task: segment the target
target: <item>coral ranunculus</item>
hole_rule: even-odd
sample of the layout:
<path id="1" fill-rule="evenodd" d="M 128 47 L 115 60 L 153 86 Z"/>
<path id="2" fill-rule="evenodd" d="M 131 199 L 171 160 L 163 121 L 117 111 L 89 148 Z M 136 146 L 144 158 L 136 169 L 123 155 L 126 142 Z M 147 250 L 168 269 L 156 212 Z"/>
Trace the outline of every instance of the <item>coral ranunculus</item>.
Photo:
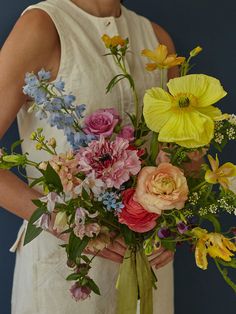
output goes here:
<path id="1" fill-rule="evenodd" d="M 213 137 L 214 133 L 214 120 L 224 119 L 220 110 L 212 105 L 220 100 L 227 94 L 217 79 L 203 74 L 193 74 L 169 80 L 168 85 L 169 93 L 161 88 L 153 88 L 148 90 L 144 97 L 144 106 L 143 113 L 147 126 L 153 131 L 159 133 L 158 139 L 160 142 L 175 143 L 181 146 L 189 148 L 196 148 L 209 144 Z"/>
<path id="2" fill-rule="evenodd" d="M 140 232 L 141 233 L 149 231 L 155 227 L 156 225 L 156 221 L 159 216 L 159 215 L 146 211 L 140 204 L 136 202 L 133 198 L 135 191 L 135 189 L 131 188 L 122 192 L 122 201 L 124 205 L 124 207 L 119 215 L 119 222 L 123 224 L 125 224 L 132 230 L 136 232 Z"/>
<path id="3" fill-rule="evenodd" d="M 134 197 L 135 201 L 141 204 L 147 211 L 152 212 L 159 214 L 164 210 L 177 209 L 183 209 L 189 191 L 188 188 L 187 181 L 182 171 L 178 168 L 169 163 L 163 163 L 156 167 L 144 167 L 140 172 L 138 176 L 137 188 Z"/>

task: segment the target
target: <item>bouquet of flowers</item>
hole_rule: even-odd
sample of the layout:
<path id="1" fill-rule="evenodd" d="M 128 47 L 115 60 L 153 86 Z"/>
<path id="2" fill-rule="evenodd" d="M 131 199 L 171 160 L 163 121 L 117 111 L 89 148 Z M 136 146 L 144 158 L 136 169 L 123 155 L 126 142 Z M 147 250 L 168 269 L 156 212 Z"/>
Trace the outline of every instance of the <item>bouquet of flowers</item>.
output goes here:
<path id="1" fill-rule="evenodd" d="M 31 134 L 31 139 L 36 142 L 36 149 L 48 152 L 50 157 L 38 163 L 29 159 L 28 154 L 18 154 L 13 151 L 20 142 L 14 143 L 10 154 L 3 148 L 0 152 L 0 168 L 7 169 L 30 166 L 37 168 L 40 176 L 31 182 L 31 187 L 40 185 L 45 195 L 33 202 L 37 207 L 28 224 L 25 240 L 26 245 L 53 223 L 53 228 L 59 233 L 67 236 L 68 240 L 62 246 L 66 252 L 71 273 L 66 280 L 73 281 L 71 289 L 72 296 L 78 301 L 86 299 L 93 292 L 99 294 L 99 288 L 89 275 L 93 258 L 117 237 L 122 237 L 128 247 L 122 264 L 117 282 L 118 296 L 118 313 L 125 313 L 128 306 L 136 314 L 137 298 L 141 303 L 141 313 L 152 313 L 152 289 L 156 284 L 156 279 L 148 261 L 148 256 L 162 247 L 175 251 L 178 243 L 186 242 L 194 249 L 197 266 L 204 270 L 208 267 L 208 255 L 212 258 L 226 282 L 236 291 L 236 286 L 228 276 L 227 268 L 236 268 L 235 227 L 222 233 L 218 213 L 227 213 L 235 216 L 236 200 L 236 166 L 229 162 L 221 165 L 217 154 L 213 156 L 207 153 L 214 146 L 220 153 L 229 140 L 236 140 L 236 116 L 223 113 L 213 105 L 227 95 L 218 79 L 202 74 L 187 74 L 191 68 L 190 62 L 202 49 L 197 47 L 191 51 L 188 59 L 174 55 L 169 55 L 166 47 L 160 44 L 155 51 L 144 49 L 141 54 L 152 61 L 145 66 L 148 71 L 160 71 L 162 80 L 161 85 L 146 91 L 142 108 L 139 104 L 134 80 L 126 67 L 126 55 L 129 50 L 129 41 L 118 36 L 112 38 L 105 34 L 102 39 L 108 51 L 107 57 L 112 57 L 120 70 L 119 74 L 113 78 L 107 87 L 107 93 L 121 80 L 127 80 L 134 97 L 134 113 L 127 113 L 130 119 L 130 125 L 123 125 L 120 115 L 115 108 L 100 109 L 86 116 L 86 104 L 75 105 L 75 96 L 65 93 L 64 81 L 50 82 L 50 73 L 42 69 L 37 75 L 30 73 L 26 74 L 23 92 L 33 99 L 33 104 L 30 109 L 35 111 L 39 119 L 46 119 L 51 126 L 63 130 L 72 150 L 57 154 L 57 144 L 55 138 L 46 139 L 41 128 Z M 180 64 L 181 76 L 170 80 L 167 84 L 167 91 L 164 85 L 163 73 L 169 68 Z M 211 222 L 213 228 L 209 230 L 202 227 L 205 221 Z M 92 258 L 85 254 L 86 250 L 95 253 Z"/>

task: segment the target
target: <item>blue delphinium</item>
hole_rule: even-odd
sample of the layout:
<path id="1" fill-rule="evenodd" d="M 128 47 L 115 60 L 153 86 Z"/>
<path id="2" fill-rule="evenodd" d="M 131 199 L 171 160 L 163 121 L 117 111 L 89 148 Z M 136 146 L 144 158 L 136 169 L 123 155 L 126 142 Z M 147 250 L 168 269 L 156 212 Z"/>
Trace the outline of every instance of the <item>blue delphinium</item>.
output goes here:
<path id="1" fill-rule="evenodd" d="M 33 73 L 27 73 L 25 77 L 25 85 L 23 88 L 23 92 L 34 100 L 34 105 L 31 107 L 36 110 L 36 114 L 39 119 L 47 119 L 50 125 L 64 131 L 68 141 L 74 149 L 78 149 L 81 146 L 85 146 L 95 138 L 93 135 L 88 135 L 84 133 L 80 125 L 80 119 L 84 118 L 84 114 L 87 106 L 83 104 L 77 106 L 74 104 L 76 99 L 74 95 L 70 94 L 63 94 L 65 86 L 65 84 L 61 79 L 56 82 L 50 83 L 51 73 L 42 69 L 36 75 Z"/>
<path id="2" fill-rule="evenodd" d="M 117 215 L 118 214 L 121 212 L 124 207 L 124 204 L 120 201 L 120 197 L 117 193 L 113 192 L 105 192 L 98 197 L 98 201 L 101 201 L 105 207 L 107 211 L 115 211 Z"/>

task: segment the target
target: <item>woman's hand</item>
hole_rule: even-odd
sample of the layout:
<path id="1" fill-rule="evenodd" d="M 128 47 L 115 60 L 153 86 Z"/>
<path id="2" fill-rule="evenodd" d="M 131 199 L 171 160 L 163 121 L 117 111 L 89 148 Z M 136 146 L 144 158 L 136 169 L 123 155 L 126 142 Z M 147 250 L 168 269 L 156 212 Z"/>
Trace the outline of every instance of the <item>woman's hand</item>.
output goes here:
<path id="1" fill-rule="evenodd" d="M 154 268 L 158 269 L 166 265 L 174 259 L 174 252 L 167 250 L 164 248 L 162 247 L 159 249 L 150 256 L 149 259 L 150 265 L 156 267 Z"/>
<path id="2" fill-rule="evenodd" d="M 114 241 L 105 248 L 97 253 L 97 254 L 96 253 L 86 249 L 85 252 L 87 254 L 95 255 L 95 253 L 98 256 L 112 261 L 120 264 L 124 261 L 123 260 L 127 247 L 124 242 L 124 240 L 120 238 L 115 238 Z"/>

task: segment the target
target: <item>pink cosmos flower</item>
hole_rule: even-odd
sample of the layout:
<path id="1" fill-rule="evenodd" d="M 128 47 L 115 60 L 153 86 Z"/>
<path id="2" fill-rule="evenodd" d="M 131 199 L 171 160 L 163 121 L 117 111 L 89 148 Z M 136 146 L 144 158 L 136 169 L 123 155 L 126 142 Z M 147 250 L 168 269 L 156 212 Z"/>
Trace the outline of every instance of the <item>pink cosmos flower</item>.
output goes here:
<path id="1" fill-rule="evenodd" d="M 138 156 L 138 150 L 130 149 L 128 140 L 118 137 L 112 142 L 108 141 L 102 136 L 98 141 L 93 141 L 86 147 L 81 147 L 78 152 L 76 156 L 79 165 L 78 170 L 88 174 L 95 170 L 95 177 L 101 179 L 106 185 L 108 189 L 114 187 L 119 189 L 121 185 L 125 182 L 129 180 L 130 175 L 137 175 L 141 168 L 141 162 Z"/>
<path id="2" fill-rule="evenodd" d="M 72 296 L 77 302 L 82 300 L 82 301 L 88 298 L 89 297 L 91 293 L 91 289 L 89 287 L 85 286 L 81 286 L 77 283 L 75 283 L 70 289 L 71 294 Z"/>
<path id="3" fill-rule="evenodd" d="M 112 135 L 113 131 L 115 127 L 118 123 L 120 119 L 119 116 L 118 112 L 113 108 L 108 108 L 110 109 L 100 109 L 89 115 L 84 119 L 84 129 L 83 129 L 86 134 L 90 134 L 107 137 L 111 135 Z"/>
<path id="4" fill-rule="evenodd" d="M 147 211 L 152 212 L 159 214 L 164 210 L 175 209 L 173 208 L 179 209 L 183 208 L 187 199 L 188 192 L 188 188 L 187 181 L 182 171 L 178 168 L 169 163 L 163 163 L 156 167 L 145 167 L 140 171 L 137 184 L 136 191 L 134 196 L 134 200 L 141 204 Z"/>
<path id="5" fill-rule="evenodd" d="M 126 139 L 130 142 L 131 142 L 135 139 L 134 134 L 134 128 L 132 126 L 128 125 L 127 125 L 123 127 L 121 131 L 118 135 L 118 137 L 120 137 Z"/>
<path id="6" fill-rule="evenodd" d="M 124 205 L 124 207 L 119 215 L 119 222 L 123 224 L 126 224 L 131 230 L 142 233 L 142 232 L 146 232 L 152 230 L 156 225 L 156 221 L 159 216 L 158 214 L 152 213 L 149 212 L 144 209 L 141 204 L 137 203 L 133 198 L 135 191 L 135 189 L 131 188 L 122 192 L 122 201 Z"/>

